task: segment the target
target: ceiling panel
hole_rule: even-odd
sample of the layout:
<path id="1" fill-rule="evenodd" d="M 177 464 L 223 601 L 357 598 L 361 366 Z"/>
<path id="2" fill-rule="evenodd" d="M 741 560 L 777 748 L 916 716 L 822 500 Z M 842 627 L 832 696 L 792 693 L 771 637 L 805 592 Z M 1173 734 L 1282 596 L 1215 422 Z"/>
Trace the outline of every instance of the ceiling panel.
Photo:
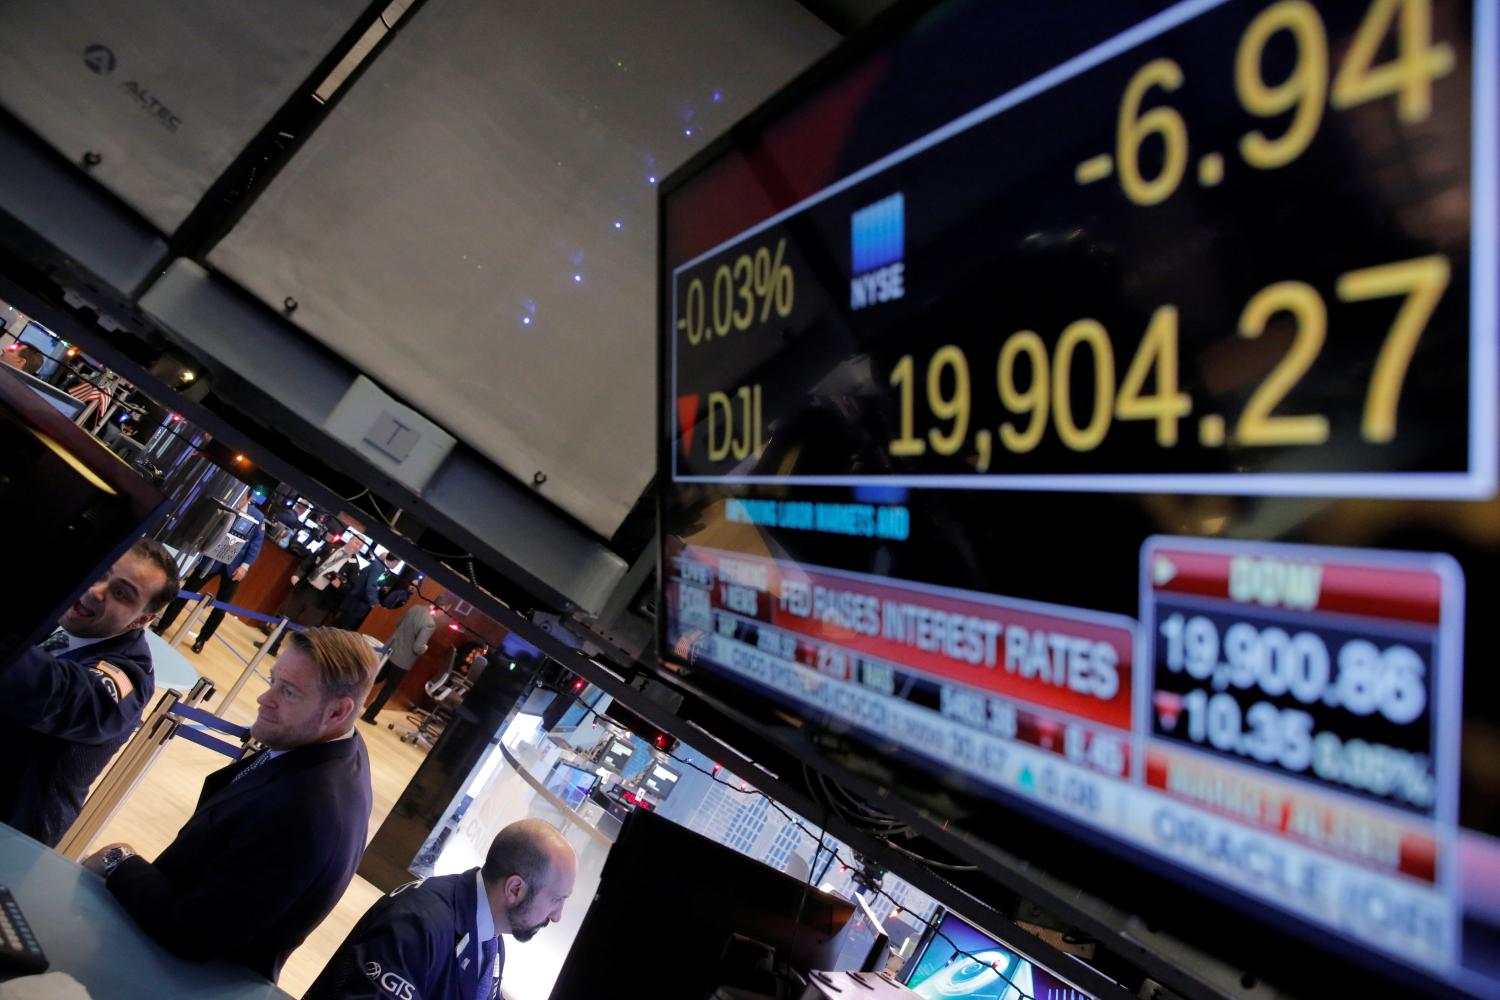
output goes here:
<path id="1" fill-rule="evenodd" d="M 0 6 L 0 104 L 70 161 L 87 165 L 88 173 L 166 234 L 176 229 L 223 171 L 353 26 L 370 0 L 196 0 L 174 3 L 149 0 L 5 0 Z"/>
<path id="2" fill-rule="evenodd" d="M 278 311 L 292 298 L 291 320 L 522 481 L 602 536 L 612 534 L 654 473 L 655 182 L 837 42 L 829 28 L 791 0 L 519 0 L 430 0 L 414 14 L 209 260 Z"/>

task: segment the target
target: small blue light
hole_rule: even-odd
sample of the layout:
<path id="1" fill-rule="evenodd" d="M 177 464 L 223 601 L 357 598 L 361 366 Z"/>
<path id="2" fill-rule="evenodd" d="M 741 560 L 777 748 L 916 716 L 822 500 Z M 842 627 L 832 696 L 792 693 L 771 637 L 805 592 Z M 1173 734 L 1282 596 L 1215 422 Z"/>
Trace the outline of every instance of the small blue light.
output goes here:
<path id="1" fill-rule="evenodd" d="M 648 183 L 654 185 L 658 179 L 653 175 L 648 177 Z"/>
<path id="2" fill-rule="evenodd" d="M 582 283 L 583 277 L 580 273 L 576 273 L 572 276 L 575 283 Z"/>
<path id="3" fill-rule="evenodd" d="M 683 130 L 686 137 L 690 137 L 693 135 L 693 131 L 690 127 Z"/>
<path id="4" fill-rule="evenodd" d="M 534 300 L 528 299 L 523 302 L 523 307 L 530 313 L 534 315 L 537 311 L 537 306 Z"/>
<path id="5" fill-rule="evenodd" d="M 714 103 L 718 103 L 721 102 L 723 96 L 721 91 L 716 89 L 713 93 L 711 98 Z"/>
<path id="6" fill-rule="evenodd" d="M 613 225 L 613 229 L 619 230 L 623 228 L 623 224 L 621 220 L 614 220 Z"/>
<path id="7" fill-rule="evenodd" d="M 522 321 L 523 325 L 531 325 L 532 321 L 532 317 L 529 315 L 522 317 Z"/>

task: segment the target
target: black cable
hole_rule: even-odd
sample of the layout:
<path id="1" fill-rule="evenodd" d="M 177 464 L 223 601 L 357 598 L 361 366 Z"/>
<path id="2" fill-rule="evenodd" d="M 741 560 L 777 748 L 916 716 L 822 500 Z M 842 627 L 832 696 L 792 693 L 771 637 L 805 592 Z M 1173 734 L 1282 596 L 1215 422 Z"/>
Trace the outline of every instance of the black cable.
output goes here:
<path id="1" fill-rule="evenodd" d="M 889 847 L 910 858 L 928 866 L 953 871 L 977 871 L 978 867 L 974 865 L 959 865 L 941 862 L 925 857 L 888 840 L 884 843 Z"/>
<path id="2" fill-rule="evenodd" d="M 911 830 L 908 825 L 860 800 L 836 782 L 830 782 L 821 772 L 813 771 L 804 760 L 802 765 L 807 783 L 811 788 L 813 777 L 822 788 L 828 804 L 847 822 L 856 827 L 864 826 L 867 832 L 874 832 L 882 838 Z M 861 815 L 857 817 L 848 815 L 834 799 L 834 791 L 841 792 L 846 799 Z M 875 831 L 869 830 L 873 826 Z"/>
<path id="3" fill-rule="evenodd" d="M 803 929 L 801 921 L 809 891 L 811 890 L 817 867 L 817 862 L 824 849 L 824 839 L 825 829 L 821 826 L 817 850 L 809 867 L 808 875 L 799 897 L 799 902 L 793 923 L 794 929 L 793 946 L 794 950 L 800 942 Z M 763 796 L 770 805 L 776 806 L 775 802 L 768 796 Z M 825 806 L 824 827 L 827 821 L 827 810 Z M 675 755 L 668 754 L 675 759 Z"/>
<path id="4" fill-rule="evenodd" d="M 394 518 L 386 515 L 375 494 L 370 493 L 369 498 L 375 512 L 385 524 L 386 527 L 394 529 L 395 525 Z M 396 515 L 400 513 L 399 507 Z M 365 492 L 369 493 L 368 487 Z"/>

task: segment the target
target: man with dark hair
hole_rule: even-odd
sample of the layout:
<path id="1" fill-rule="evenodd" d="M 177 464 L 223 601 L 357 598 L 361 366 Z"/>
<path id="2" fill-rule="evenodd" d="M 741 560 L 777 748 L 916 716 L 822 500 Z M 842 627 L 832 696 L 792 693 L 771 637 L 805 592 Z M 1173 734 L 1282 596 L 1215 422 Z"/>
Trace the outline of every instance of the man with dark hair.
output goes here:
<path id="1" fill-rule="evenodd" d="M 306 994 L 303 1000 L 433 1000 L 437 998 L 497 998 L 505 954 L 499 933 L 525 943 L 547 924 L 558 922 L 577 875 L 577 860 L 571 846 L 555 827 L 539 819 L 517 821 L 500 831 L 492 843 L 483 866 L 453 875 L 434 877 L 399 887 L 381 899 L 363 916 Z"/>
<path id="2" fill-rule="evenodd" d="M 216 605 L 228 604 L 234 599 L 239 583 L 243 580 L 258 557 L 265 537 L 264 525 L 266 517 L 252 503 L 252 493 L 247 489 L 238 506 L 240 514 L 254 521 L 256 525 L 232 562 L 223 562 L 205 557 L 186 582 L 186 589 L 200 594 L 210 580 L 217 578 Z M 196 654 L 201 654 L 225 616 L 224 608 L 215 606 L 199 630 L 191 649 Z M 154 629 L 158 635 L 164 635 L 174 622 L 186 603 L 185 598 L 177 597 L 169 605 Z"/>
<path id="3" fill-rule="evenodd" d="M 76 818 L 90 785 L 140 722 L 143 709 L 155 691 L 152 661 L 144 631 L 178 588 L 177 567 L 169 552 L 155 540 L 141 539 L 62 614 L 57 628 L 47 639 L 0 668 L 0 716 L 7 724 L 0 727 L 0 794 L 0 820 L 50 846 L 55 846 Z"/>
<path id="4" fill-rule="evenodd" d="M 178 956 L 193 960 L 222 959 L 241 964 L 274 981 L 287 957 L 331 911 L 351 881 L 365 845 L 372 799 L 368 756 L 361 737 L 353 730 L 354 714 L 368 692 L 377 659 L 363 636 L 331 628 L 313 628 L 292 635 L 288 648 L 272 666 L 270 688 L 257 699 L 260 708 L 250 732 L 265 748 L 207 776 L 194 814 L 153 863 L 147 861 L 126 844 L 108 844 L 86 859 L 83 865 L 105 876 L 108 889 L 149 934 Z"/>
<path id="5" fill-rule="evenodd" d="M 334 617 L 333 623 L 335 627 L 350 630 L 358 630 L 374 606 L 380 602 L 380 587 L 387 577 L 393 577 L 402 563 L 401 558 L 393 552 L 387 552 L 378 559 L 372 558 L 368 564 L 350 577 L 347 586 L 343 587 L 343 597 Z"/>

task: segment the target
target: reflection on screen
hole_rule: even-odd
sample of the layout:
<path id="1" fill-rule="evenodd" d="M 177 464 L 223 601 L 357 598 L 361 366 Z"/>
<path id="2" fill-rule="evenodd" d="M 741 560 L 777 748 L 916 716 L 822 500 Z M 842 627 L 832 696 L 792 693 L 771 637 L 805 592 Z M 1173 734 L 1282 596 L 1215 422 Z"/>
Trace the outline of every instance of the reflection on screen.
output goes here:
<path id="1" fill-rule="evenodd" d="M 906 983 L 918 996 L 926 998 L 971 997 L 993 1000 L 1023 1000 L 1029 996 L 1038 1000 L 1084 1000 L 1087 996 L 997 942 L 950 912 L 943 917 L 929 943 L 909 967 L 911 971 Z"/>

